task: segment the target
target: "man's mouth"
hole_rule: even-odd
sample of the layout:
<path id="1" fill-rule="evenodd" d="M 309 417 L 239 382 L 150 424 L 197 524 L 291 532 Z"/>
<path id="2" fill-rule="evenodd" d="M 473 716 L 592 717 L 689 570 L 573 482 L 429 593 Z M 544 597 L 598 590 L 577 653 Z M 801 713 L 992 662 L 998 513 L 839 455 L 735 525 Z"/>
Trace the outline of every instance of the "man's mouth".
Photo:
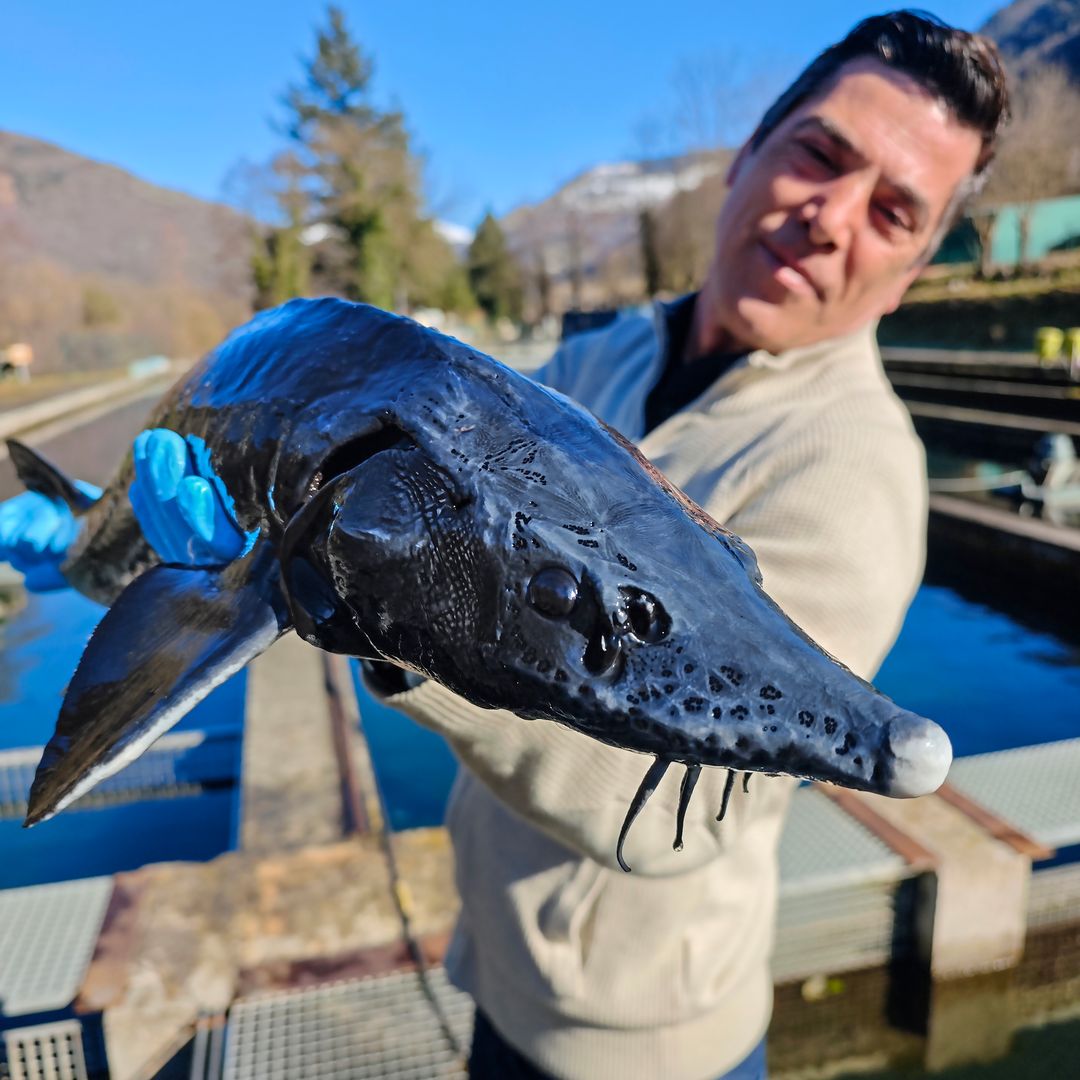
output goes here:
<path id="1" fill-rule="evenodd" d="M 799 267 L 796 260 L 787 254 L 783 250 L 764 239 L 760 239 L 759 243 L 768 263 L 773 269 L 773 276 L 775 280 L 793 293 L 821 300 L 821 293 L 817 285 L 806 272 Z"/>

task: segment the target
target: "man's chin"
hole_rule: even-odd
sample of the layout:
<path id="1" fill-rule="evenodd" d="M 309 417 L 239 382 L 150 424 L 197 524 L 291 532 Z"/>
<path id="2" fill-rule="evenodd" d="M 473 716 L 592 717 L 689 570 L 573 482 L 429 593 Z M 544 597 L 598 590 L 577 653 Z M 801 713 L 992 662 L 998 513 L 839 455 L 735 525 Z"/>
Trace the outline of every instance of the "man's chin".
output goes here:
<path id="1" fill-rule="evenodd" d="M 787 305 L 781 305 L 754 297 L 744 297 L 736 304 L 734 316 L 731 320 L 733 336 L 744 343 L 748 351 L 762 350 L 775 355 L 822 340 L 824 336 L 816 322 L 806 317 L 805 313 L 789 310 Z"/>

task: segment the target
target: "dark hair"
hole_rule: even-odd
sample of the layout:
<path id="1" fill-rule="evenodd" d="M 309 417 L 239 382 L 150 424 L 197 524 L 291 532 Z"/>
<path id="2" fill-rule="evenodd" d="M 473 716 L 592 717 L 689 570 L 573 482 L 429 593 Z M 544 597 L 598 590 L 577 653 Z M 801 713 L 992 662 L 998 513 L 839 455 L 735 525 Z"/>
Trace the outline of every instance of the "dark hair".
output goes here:
<path id="1" fill-rule="evenodd" d="M 982 148 L 971 180 L 965 187 L 960 202 L 975 193 L 995 153 L 997 140 L 1010 114 L 1005 73 L 997 48 L 988 38 L 951 27 L 925 11 L 901 10 L 867 18 L 854 27 L 843 40 L 820 53 L 768 109 L 751 139 L 751 147 L 756 150 L 785 117 L 804 102 L 826 89 L 843 65 L 867 57 L 910 76 L 948 107 L 953 116 L 962 124 L 981 134 Z"/>

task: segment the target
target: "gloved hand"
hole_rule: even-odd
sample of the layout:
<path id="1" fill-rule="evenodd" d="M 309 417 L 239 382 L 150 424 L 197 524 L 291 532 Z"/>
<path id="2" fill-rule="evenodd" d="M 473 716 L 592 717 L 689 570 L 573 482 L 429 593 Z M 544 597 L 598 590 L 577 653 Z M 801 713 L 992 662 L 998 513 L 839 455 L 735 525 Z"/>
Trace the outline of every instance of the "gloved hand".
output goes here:
<path id="1" fill-rule="evenodd" d="M 231 497 L 213 469 L 205 442 L 194 436 L 183 437 L 170 429 L 159 428 L 141 431 L 134 442 L 134 480 L 128 492 L 131 504 L 146 538 L 164 562 L 193 567 L 219 565 L 246 553 L 257 539 L 257 530 L 245 535 L 234 521 Z M 419 685 L 424 678 L 385 661 L 362 661 L 365 685 L 377 697 L 384 698 Z"/>
<path id="2" fill-rule="evenodd" d="M 26 586 L 30 591 L 40 592 L 68 587 L 60 568 L 70 546 L 79 532 L 80 522 L 63 501 L 31 490 L 0 503 L 0 561 L 7 561 L 24 576 Z M 92 500 L 100 499 L 101 489 L 91 484 L 74 480 L 75 486 Z"/>
<path id="3" fill-rule="evenodd" d="M 184 437 L 169 429 L 159 428 L 141 431 L 134 443 L 134 480 L 129 490 L 130 502 L 146 539 L 165 563 L 194 567 L 222 565 L 245 553 L 253 544 L 258 531 L 245 535 L 233 518 L 231 497 L 210 463 L 209 452 L 203 440 L 195 436 Z"/>

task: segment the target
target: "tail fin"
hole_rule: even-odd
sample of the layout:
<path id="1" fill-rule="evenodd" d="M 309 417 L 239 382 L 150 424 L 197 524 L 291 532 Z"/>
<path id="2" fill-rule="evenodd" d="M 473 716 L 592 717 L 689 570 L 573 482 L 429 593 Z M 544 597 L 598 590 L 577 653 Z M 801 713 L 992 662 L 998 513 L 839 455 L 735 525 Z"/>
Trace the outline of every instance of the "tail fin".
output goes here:
<path id="1" fill-rule="evenodd" d="M 83 513 L 94 505 L 95 499 L 82 491 L 60 470 L 37 453 L 16 439 L 7 439 L 7 445 L 11 460 L 19 478 L 27 489 L 63 501 L 75 515 Z"/>

